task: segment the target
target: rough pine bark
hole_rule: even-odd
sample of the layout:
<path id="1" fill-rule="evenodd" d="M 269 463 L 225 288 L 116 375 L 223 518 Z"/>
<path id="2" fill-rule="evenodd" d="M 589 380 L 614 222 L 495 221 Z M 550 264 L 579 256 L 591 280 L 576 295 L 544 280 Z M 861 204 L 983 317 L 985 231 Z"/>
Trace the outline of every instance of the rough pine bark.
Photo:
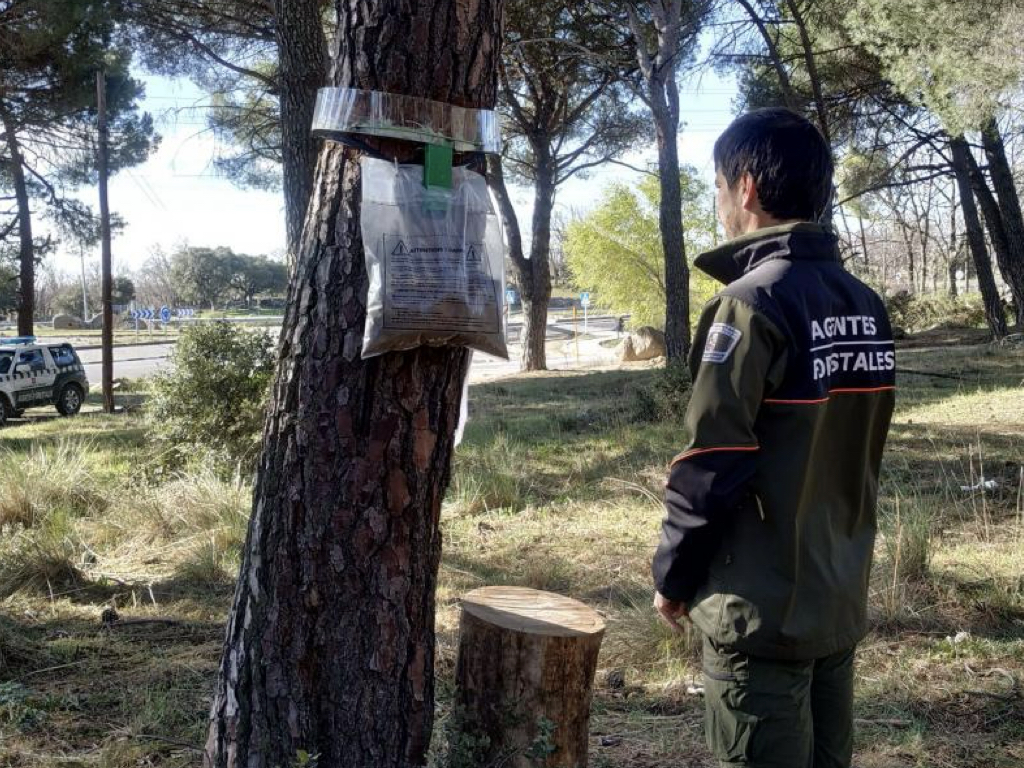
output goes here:
<path id="1" fill-rule="evenodd" d="M 293 265 L 299 246 L 309 200 L 312 193 L 318 146 L 310 130 L 318 89 L 326 84 L 327 48 L 321 16 L 321 3 L 310 0 L 274 0 L 275 28 L 279 62 L 280 114 L 282 149 L 283 187 L 285 199 L 286 238 L 289 263 Z"/>
<path id="2" fill-rule="evenodd" d="M 962 137 L 950 139 L 949 143 L 965 222 L 965 232 L 976 269 L 978 284 L 982 294 L 987 322 L 994 339 L 1004 338 L 1008 331 L 1004 312 L 995 282 L 990 258 L 986 249 L 982 227 L 971 186 L 970 173 L 969 147 Z"/>
<path id="3" fill-rule="evenodd" d="M 424 349 L 361 360 L 367 281 L 360 232 L 360 168 L 358 152 L 328 143 L 321 151 L 279 345 L 279 362 L 264 430 L 264 453 L 258 469 L 251 520 L 212 707 L 204 765 L 219 768 L 288 768 L 303 751 L 324 767 L 410 768 L 424 765 L 433 721 L 434 597 L 441 542 L 437 520 L 448 480 L 467 352 L 456 348 Z M 501 0 L 336 0 L 340 25 L 330 80 L 333 85 L 415 95 L 473 107 L 493 108 L 496 94 L 496 60 L 500 44 Z M 395 141 L 378 147 L 396 156 L 411 148 Z"/>
<path id="4" fill-rule="evenodd" d="M 18 302 L 18 333 L 22 336 L 31 336 L 34 332 L 34 309 L 35 299 L 34 276 L 35 264 L 30 202 L 22 155 L 14 124 L 6 107 L 0 99 L 0 122 L 5 132 L 8 154 L 8 167 L 14 188 L 19 227 L 19 279 Z"/>

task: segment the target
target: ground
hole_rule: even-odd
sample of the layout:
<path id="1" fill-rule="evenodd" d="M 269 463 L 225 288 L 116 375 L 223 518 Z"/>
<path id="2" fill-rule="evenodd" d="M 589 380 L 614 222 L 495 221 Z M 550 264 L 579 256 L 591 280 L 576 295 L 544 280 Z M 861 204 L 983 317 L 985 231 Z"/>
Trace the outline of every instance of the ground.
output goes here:
<path id="1" fill-rule="evenodd" d="M 196 766 L 250 499 L 248 483 L 201 468 L 171 471 L 149 439 L 141 411 L 131 408 L 126 416 L 38 420 L 0 433 L 0 766 L 181 767 Z M 435 759 L 441 760 L 453 676 L 460 595 L 483 584 L 514 584 L 553 590 L 584 600 L 608 619 L 593 707 L 591 765 L 654 768 L 712 765 L 703 743 L 696 638 L 671 636 L 653 617 L 648 566 L 661 515 L 660 490 L 667 462 L 686 441 L 661 371 L 647 365 L 618 370 L 541 374 L 511 378 L 471 388 L 471 417 L 444 510 L 444 555 L 438 595 L 438 717 Z M 862 645 L 857 668 L 857 767 L 917 766 L 1006 767 L 1024 764 L 1024 506 L 1021 499 L 1024 452 L 1024 349 L 1010 346 L 923 347 L 913 343 L 900 353 L 899 405 L 884 466 L 879 540 L 871 596 L 872 631 Z M 122 620 L 105 626 L 101 616 L 112 607 Z"/>

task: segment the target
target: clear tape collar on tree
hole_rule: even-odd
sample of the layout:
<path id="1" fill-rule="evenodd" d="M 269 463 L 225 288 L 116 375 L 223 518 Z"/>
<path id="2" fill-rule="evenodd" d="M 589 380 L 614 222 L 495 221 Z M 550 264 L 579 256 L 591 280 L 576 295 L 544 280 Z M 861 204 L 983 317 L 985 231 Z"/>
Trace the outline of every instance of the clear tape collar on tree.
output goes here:
<path id="1" fill-rule="evenodd" d="M 455 152 L 474 152 L 497 153 L 501 151 L 500 123 L 495 111 L 466 108 L 418 97 L 349 88 L 320 88 L 313 118 L 312 134 L 325 138 L 335 138 L 342 134 L 362 134 L 448 147 Z"/>

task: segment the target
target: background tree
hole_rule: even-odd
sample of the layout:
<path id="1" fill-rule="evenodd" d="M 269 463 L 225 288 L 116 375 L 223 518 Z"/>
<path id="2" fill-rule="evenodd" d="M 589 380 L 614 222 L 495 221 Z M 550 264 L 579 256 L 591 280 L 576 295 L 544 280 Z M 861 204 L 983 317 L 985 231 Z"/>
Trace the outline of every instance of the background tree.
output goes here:
<path id="1" fill-rule="evenodd" d="M 184 302 L 178 292 L 174 274 L 172 258 L 159 247 L 155 247 L 141 267 L 132 274 L 133 282 L 136 287 L 136 298 L 144 306 L 176 306 Z"/>
<path id="2" fill-rule="evenodd" d="M 963 251 L 955 240 L 979 220 L 977 206 L 951 190 L 955 175 L 940 101 L 937 109 L 916 90 L 907 87 L 909 75 L 900 71 L 904 66 L 918 77 L 928 77 L 930 26 L 948 30 L 945 24 L 932 25 L 931 14 L 921 3 L 895 4 L 877 0 L 793 3 L 788 0 L 743 0 L 739 26 L 716 48 L 719 58 L 740 70 L 741 95 L 748 107 L 783 104 L 809 115 L 828 137 L 839 162 L 843 191 L 832 221 L 845 237 L 846 253 L 860 252 L 861 258 L 849 264 L 863 276 L 872 273 L 871 256 L 882 257 L 880 289 L 924 292 L 929 275 L 935 285 L 939 253 L 945 275 L 957 272 L 951 265 Z M 1005 214 L 994 215 L 985 198 L 994 198 L 978 172 L 971 176 L 997 255 L 1006 254 Z M 989 260 L 984 238 L 967 233 L 981 249 L 969 249 L 982 278 L 992 269 L 977 266 L 977 259 Z M 896 23 L 897 40 L 890 38 L 886 20 L 909 13 L 919 13 L 914 24 Z M 964 225 L 958 227 L 949 206 L 936 206 L 937 197 L 960 204 Z M 884 214 L 885 220 L 864 221 L 863 213 Z M 869 229 L 881 235 L 869 246 Z M 1000 256 L 1000 263 L 1012 264 L 1012 258 Z M 963 165 L 970 169 L 970 152 Z"/>
<path id="3" fill-rule="evenodd" d="M 633 326 L 646 325 L 663 326 L 667 301 L 659 219 L 661 186 L 657 177 L 647 176 L 635 188 L 616 183 L 607 189 L 601 202 L 595 209 L 569 224 L 566 237 L 566 253 L 574 282 L 579 288 L 593 290 L 598 303 L 617 313 L 630 314 Z M 717 224 L 708 190 L 693 168 L 684 167 L 680 181 L 685 244 L 688 253 L 697 254 L 709 248 L 714 242 Z M 698 310 L 714 293 L 713 281 L 696 273 L 690 280 L 690 305 Z"/>
<path id="4" fill-rule="evenodd" d="M 434 598 L 441 543 L 438 521 L 448 479 L 468 352 L 459 348 L 424 348 L 361 360 L 367 281 L 360 230 L 360 153 L 332 143 L 321 151 L 310 210 L 290 287 L 247 540 L 212 707 L 205 763 L 216 768 L 271 768 L 293 764 L 300 751 L 325 766 L 422 767 L 433 722 Z M 455 0 L 425 0 L 414 5 L 394 0 L 338 0 L 340 25 L 332 69 L 332 85 L 419 96 L 471 107 L 495 107 L 502 4 L 496 1 L 469 4 Z M 375 141 L 376 151 L 404 162 L 415 157 L 416 147 L 403 142 Z"/>
<path id="5" fill-rule="evenodd" d="M 229 285 L 237 299 L 244 302 L 247 308 L 251 308 L 257 295 L 268 293 L 281 295 L 287 290 L 288 274 L 287 266 L 281 262 L 271 260 L 265 256 L 236 255 L 229 261 L 231 274 Z"/>
<path id="6" fill-rule="evenodd" d="M 658 173 L 661 186 L 659 216 L 659 227 L 662 239 L 666 295 L 665 325 L 667 357 L 670 363 L 685 361 L 691 341 L 689 311 L 689 276 L 682 219 L 682 192 L 679 183 L 681 177 L 678 150 L 680 106 L 677 78 L 681 66 L 692 53 L 710 5 L 702 0 L 648 0 L 641 2 L 617 3 L 611 6 L 615 27 L 627 31 L 628 50 L 632 50 L 640 73 L 633 91 L 650 111 L 654 123 L 658 155 Z"/>
<path id="7" fill-rule="evenodd" d="M 312 186 L 317 147 L 310 131 L 317 90 L 327 82 L 327 37 L 336 25 L 327 0 L 127 0 L 126 4 L 147 52 L 145 61 L 151 70 L 169 75 L 188 76 L 211 95 L 206 114 L 208 127 L 235 148 L 215 160 L 216 167 L 237 184 L 262 188 L 284 188 L 287 252 L 293 257 L 298 244 Z"/>
<path id="8" fill-rule="evenodd" d="M 500 75 L 502 108 L 508 146 L 501 164 L 496 157 L 491 160 L 491 179 L 508 235 L 509 251 L 523 303 L 523 370 L 546 369 L 547 306 L 551 295 L 550 257 L 553 207 L 558 186 L 574 176 L 620 155 L 649 133 L 645 120 L 631 108 L 628 91 L 619 74 L 599 64 L 581 48 L 598 53 L 612 48 L 616 42 L 587 10 L 561 0 L 547 0 L 542 5 L 526 0 L 509 0 L 506 9 L 506 36 Z M 516 178 L 532 185 L 534 193 L 529 256 L 525 255 L 519 225 L 506 185 L 503 166 Z"/>
<path id="9" fill-rule="evenodd" d="M 0 4 L 0 162 L 2 191 L 10 190 L 16 207 L 19 257 L 19 333 L 32 334 L 34 319 L 34 274 L 40 252 L 38 232 L 33 230 L 33 204 L 42 208 L 47 216 L 64 230 L 84 227 L 94 217 L 88 207 L 70 195 L 78 187 L 95 179 L 95 72 L 104 71 L 107 77 L 108 120 L 110 127 L 110 167 L 111 171 L 144 161 L 156 142 L 150 117 L 138 113 L 135 105 L 143 86 L 129 76 L 130 53 L 127 41 L 118 33 L 116 4 L 105 0 L 11 0 Z M 10 232 L 12 223 L 0 221 L 0 235 Z"/>
<path id="10" fill-rule="evenodd" d="M 47 300 L 40 296 L 38 302 L 40 309 L 45 307 L 47 314 L 67 314 L 78 317 L 83 317 L 83 303 L 82 285 L 79 276 L 65 275 L 54 287 L 53 297 Z M 116 307 L 127 307 L 135 298 L 136 293 L 134 283 L 129 276 L 123 274 L 112 277 L 112 304 Z M 89 307 L 100 307 L 101 285 L 98 270 L 94 270 L 93 274 L 87 279 L 86 286 Z"/>
<path id="11" fill-rule="evenodd" d="M 980 206 L 1004 281 L 1009 285 L 1016 304 L 1018 322 L 1024 322 L 1024 218 L 997 118 L 1006 109 L 1024 78 L 1024 59 L 1013 48 L 1015 35 L 1024 29 L 1024 11 L 1017 3 L 957 2 L 924 3 L 919 0 L 898 4 L 869 0 L 857 0 L 846 21 L 860 42 L 883 60 L 885 73 L 907 98 L 927 107 L 937 117 L 949 139 L 947 159 L 960 186 L 965 223 L 980 282 L 985 283 L 992 267 L 979 265 L 978 259 L 989 260 L 983 239 L 973 230 Z M 993 334 L 1005 333 L 1005 323 L 997 322 L 995 286 L 982 286 Z M 988 166 L 988 180 L 972 153 L 966 137 L 977 130 Z M 1004 34 L 992 35 L 992 29 L 1004 29 Z"/>
<path id="12" fill-rule="evenodd" d="M 206 306 L 213 310 L 224 300 L 230 288 L 234 272 L 234 255 L 229 248 L 183 247 L 173 254 L 170 263 L 170 275 L 176 294 L 184 301 Z"/>
<path id="13" fill-rule="evenodd" d="M 950 138 L 950 150 L 962 201 L 968 243 L 974 260 L 979 285 L 984 301 L 986 318 L 993 337 L 997 339 L 1004 337 L 1008 331 L 1004 312 L 995 283 L 990 260 L 985 249 L 984 236 L 971 187 L 968 155 L 970 151 L 963 137 Z"/>

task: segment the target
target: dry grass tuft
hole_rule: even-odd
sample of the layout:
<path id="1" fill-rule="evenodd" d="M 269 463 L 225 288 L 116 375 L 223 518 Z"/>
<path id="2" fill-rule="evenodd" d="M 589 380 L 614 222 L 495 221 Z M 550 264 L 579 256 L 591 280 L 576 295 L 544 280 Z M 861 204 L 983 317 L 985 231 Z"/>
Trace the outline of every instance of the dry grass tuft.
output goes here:
<path id="1" fill-rule="evenodd" d="M 0 529 L 12 526 L 30 528 L 37 525 L 53 512 L 80 514 L 103 512 L 107 505 L 107 500 L 86 461 L 93 447 L 86 441 L 59 440 L 56 444 L 43 446 L 34 445 L 25 456 L 0 447 L 0 464 L 3 468 L 0 478 Z"/>
<path id="2" fill-rule="evenodd" d="M 80 561 L 82 549 L 67 513 L 52 511 L 32 528 L 20 530 L 0 541 L 0 598 L 22 591 L 53 595 L 80 584 L 83 576 L 75 564 Z"/>

